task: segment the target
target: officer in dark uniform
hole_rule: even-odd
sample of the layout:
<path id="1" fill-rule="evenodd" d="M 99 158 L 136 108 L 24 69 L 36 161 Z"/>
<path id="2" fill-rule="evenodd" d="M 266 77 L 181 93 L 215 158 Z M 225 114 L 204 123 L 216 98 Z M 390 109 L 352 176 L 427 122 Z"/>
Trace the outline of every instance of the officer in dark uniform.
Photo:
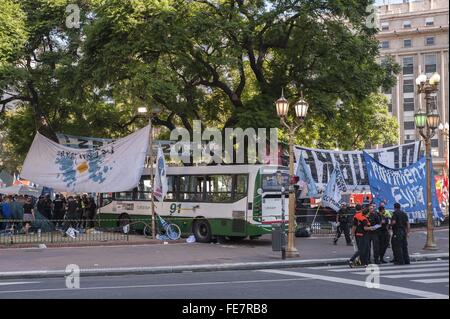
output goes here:
<path id="1" fill-rule="evenodd" d="M 410 232 L 410 226 L 407 214 L 401 210 L 401 205 L 398 203 L 394 203 L 394 210 L 391 221 L 391 224 L 393 232 L 391 243 L 392 248 L 394 256 L 395 264 L 403 265 L 404 264 L 410 264 L 409 255 L 407 245 L 407 238 Z"/>
<path id="2" fill-rule="evenodd" d="M 373 250 L 374 263 L 376 264 L 380 264 L 380 250 L 379 237 L 378 230 L 371 230 L 373 231 L 369 231 L 367 235 L 368 239 L 368 259 L 370 263 L 371 250 L 371 246 Z M 369 211 L 368 219 L 372 227 L 378 225 L 377 227 L 380 227 L 381 223 L 381 219 L 378 213 L 374 211 L 374 206 L 373 204 L 369 204 L 367 208 Z"/>
<path id="3" fill-rule="evenodd" d="M 341 204 L 341 207 L 337 213 L 336 220 L 338 226 L 337 227 L 337 231 L 336 236 L 333 241 L 333 242 L 336 246 L 338 240 L 343 232 L 344 234 L 347 245 L 351 246 L 352 245 L 350 235 L 348 221 L 348 219 L 350 212 L 348 208 L 346 203 L 345 202 Z"/>
<path id="4" fill-rule="evenodd" d="M 380 263 L 388 263 L 384 260 L 384 256 L 389 245 L 389 241 L 390 237 L 388 228 L 390 224 L 391 216 L 386 210 L 384 206 L 380 206 L 378 210 L 381 220 L 381 227 L 377 230 L 379 239 L 380 247 Z"/>

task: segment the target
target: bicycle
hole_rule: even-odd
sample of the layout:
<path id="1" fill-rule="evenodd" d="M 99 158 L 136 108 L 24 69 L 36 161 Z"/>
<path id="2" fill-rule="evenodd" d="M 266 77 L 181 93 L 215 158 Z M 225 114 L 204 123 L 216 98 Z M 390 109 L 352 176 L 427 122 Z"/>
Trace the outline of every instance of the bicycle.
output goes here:
<path id="1" fill-rule="evenodd" d="M 160 216 L 156 214 L 155 215 L 157 216 L 157 220 L 159 223 L 159 228 L 157 224 L 156 230 L 158 235 L 161 236 L 166 236 L 170 239 L 172 240 L 176 240 L 180 238 L 181 234 L 181 230 L 178 225 L 171 223 L 170 223 L 165 220 Z M 152 226 L 146 224 L 143 231 L 144 235 L 148 237 L 153 235 L 152 234 Z M 155 223 L 156 225 L 156 220 Z"/>

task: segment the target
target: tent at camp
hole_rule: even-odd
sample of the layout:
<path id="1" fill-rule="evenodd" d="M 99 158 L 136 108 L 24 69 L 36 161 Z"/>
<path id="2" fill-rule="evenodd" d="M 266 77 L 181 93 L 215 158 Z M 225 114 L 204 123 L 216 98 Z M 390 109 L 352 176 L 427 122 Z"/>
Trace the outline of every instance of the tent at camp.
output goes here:
<path id="1" fill-rule="evenodd" d="M 42 189 L 19 184 L 20 185 L 16 185 L 3 188 L 0 188 L 0 194 L 11 195 L 16 195 L 14 194 L 22 195 L 26 195 L 31 196 L 38 197 L 41 195 Z"/>

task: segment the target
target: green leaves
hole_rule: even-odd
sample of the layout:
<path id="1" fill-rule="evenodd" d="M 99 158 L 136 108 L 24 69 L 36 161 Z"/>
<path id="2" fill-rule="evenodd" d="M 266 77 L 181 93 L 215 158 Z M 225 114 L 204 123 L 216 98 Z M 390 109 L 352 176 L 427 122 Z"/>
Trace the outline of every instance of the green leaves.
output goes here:
<path id="1" fill-rule="evenodd" d="M 371 1 L 351 0 L 328 1 L 318 0 L 257 0 L 239 1 L 217 0 L 80 0 L 81 16 L 81 29 L 67 29 L 65 24 L 67 0 L 0 0 L 10 5 L 9 16 L 20 15 L 15 20 L 2 13 L 0 24 L 0 90 L 7 87 L 16 93 L 23 106 L 22 113 L 9 114 L 7 140 L 21 155 L 31 142 L 29 132 L 20 132 L 16 120 L 27 126 L 29 130 L 42 129 L 50 135 L 54 132 L 99 136 L 123 135 L 137 128 L 134 113 L 138 106 L 159 104 L 165 109 L 154 122 L 169 128 L 181 125 L 191 130 L 192 120 L 200 118 L 205 126 L 230 127 L 279 127 L 274 105 L 283 87 L 292 105 L 298 99 L 302 88 L 310 106 L 305 125 L 298 134 L 297 143 L 308 146 L 336 147 L 336 139 L 342 149 L 359 148 L 370 142 L 382 143 L 394 140 L 396 122 L 386 113 L 385 103 L 374 94 L 379 88 L 392 86 L 399 67 L 391 59 L 377 64 L 378 45 L 373 35 L 375 31 L 365 25 L 370 12 L 366 10 Z M 17 34 L 16 40 L 2 36 L 2 24 Z M 334 104 L 338 97 L 345 101 L 345 108 L 338 110 Z M 41 117 L 48 119 L 49 127 L 43 127 Z M 30 115 L 35 121 L 28 122 Z"/>

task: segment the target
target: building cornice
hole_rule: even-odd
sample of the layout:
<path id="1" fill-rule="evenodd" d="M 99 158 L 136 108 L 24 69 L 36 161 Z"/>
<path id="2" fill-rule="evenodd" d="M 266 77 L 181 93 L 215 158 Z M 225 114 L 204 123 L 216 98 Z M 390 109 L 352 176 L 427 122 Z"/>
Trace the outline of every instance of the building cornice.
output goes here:
<path id="1" fill-rule="evenodd" d="M 448 32 L 449 28 L 449 25 L 443 25 L 445 26 L 426 27 L 422 27 L 407 29 L 392 30 L 386 31 L 380 31 L 377 35 L 376 33 L 376 38 L 388 38 L 404 36 L 413 35 L 417 35 L 421 34 L 423 35 L 430 34 L 443 33 Z"/>

